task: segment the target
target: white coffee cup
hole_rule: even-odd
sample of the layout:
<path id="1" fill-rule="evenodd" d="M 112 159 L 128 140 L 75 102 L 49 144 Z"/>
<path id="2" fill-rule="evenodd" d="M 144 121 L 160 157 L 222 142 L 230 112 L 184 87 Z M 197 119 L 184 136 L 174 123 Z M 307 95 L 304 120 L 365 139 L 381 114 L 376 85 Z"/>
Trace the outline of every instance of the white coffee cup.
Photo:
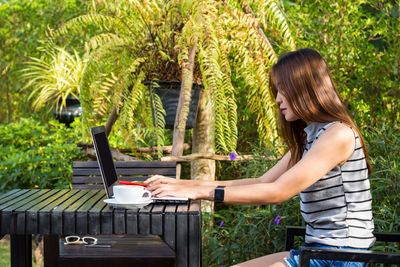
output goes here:
<path id="1" fill-rule="evenodd" d="M 135 203 L 146 202 L 150 200 L 151 198 L 151 192 L 147 190 L 142 186 L 132 185 L 117 185 L 113 186 L 113 191 L 114 197 L 117 202 L 124 203 Z"/>

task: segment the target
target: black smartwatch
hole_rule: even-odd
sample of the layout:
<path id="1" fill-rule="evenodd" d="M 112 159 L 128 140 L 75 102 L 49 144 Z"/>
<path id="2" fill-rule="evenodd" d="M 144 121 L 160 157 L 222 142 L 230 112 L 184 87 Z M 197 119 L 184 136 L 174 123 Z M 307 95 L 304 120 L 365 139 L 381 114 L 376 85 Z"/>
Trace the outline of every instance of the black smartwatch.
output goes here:
<path id="1" fill-rule="evenodd" d="M 225 191 L 224 188 L 226 186 L 217 186 L 214 190 L 214 201 L 217 202 L 224 202 Z"/>

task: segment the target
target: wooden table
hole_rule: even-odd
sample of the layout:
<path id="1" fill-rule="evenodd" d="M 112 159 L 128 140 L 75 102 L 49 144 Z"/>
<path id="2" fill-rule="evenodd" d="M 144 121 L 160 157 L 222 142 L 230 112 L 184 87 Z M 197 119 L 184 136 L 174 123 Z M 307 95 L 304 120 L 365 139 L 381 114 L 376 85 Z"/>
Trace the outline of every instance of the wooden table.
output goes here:
<path id="1" fill-rule="evenodd" d="M 10 234 L 11 244 L 11 266 L 32 266 L 31 243 L 31 234 L 58 235 L 90 235 L 109 234 L 158 235 L 177 253 L 177 267 L 191 266 L 201 266 L 201 216 L 199 202 L 193 201 L 183 204 L 170 204 L 163 203 L 151 204 L 138 210 L 113 209 L 104 203 L 105 195 L 104 190 L 81 190 L 17 189 L 0 194 L 0 235 Z"/>

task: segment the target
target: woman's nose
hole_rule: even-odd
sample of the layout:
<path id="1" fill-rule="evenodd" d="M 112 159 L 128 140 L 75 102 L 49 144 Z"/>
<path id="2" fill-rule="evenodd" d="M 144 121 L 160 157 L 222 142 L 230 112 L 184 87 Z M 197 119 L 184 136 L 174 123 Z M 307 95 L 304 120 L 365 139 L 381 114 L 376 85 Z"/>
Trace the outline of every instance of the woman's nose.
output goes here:
<path id="1" fill-rule="evenodd" d="M 282 102 L 281 94 L 278 92 L 276 98 L 276 102 L 279 104 L 283 103 Z"/>

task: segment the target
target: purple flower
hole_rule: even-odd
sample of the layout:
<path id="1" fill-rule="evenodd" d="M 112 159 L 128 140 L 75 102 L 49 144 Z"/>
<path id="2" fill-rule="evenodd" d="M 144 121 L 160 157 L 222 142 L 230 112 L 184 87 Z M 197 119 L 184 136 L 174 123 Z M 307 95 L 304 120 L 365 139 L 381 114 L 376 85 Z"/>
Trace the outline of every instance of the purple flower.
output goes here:
<path id="1" fill-rule="evenodd" d="M 279 224 L 282 219 L 282 217 L 281 216 L 277 216 L 274 220 L 274 222 L 276 225 L 280 225 Z"/>
<path id="2" fill-rule="evenodd" d="M 224 224 L 224 220 L 222 221 L 221 222 L 219 225 L 218 229 L 220 229 Z"/>
<path id="3" fill-rule="evenodd" d="M 237 155 L 235 152 L 232 152 L 230 155 L 230 161 L 234 161 L 236 159 Z"/>

